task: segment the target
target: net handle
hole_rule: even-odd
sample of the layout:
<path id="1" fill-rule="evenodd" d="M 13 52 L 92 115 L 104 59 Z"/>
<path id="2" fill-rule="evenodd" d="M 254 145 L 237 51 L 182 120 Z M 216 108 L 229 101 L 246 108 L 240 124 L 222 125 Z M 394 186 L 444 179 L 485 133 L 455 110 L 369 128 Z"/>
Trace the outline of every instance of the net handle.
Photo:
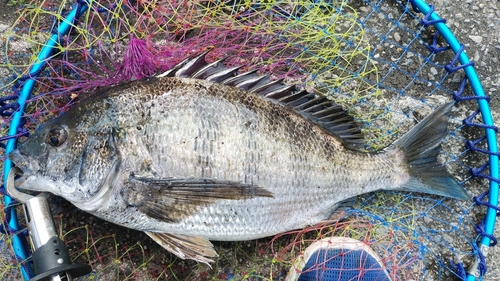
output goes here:
<path id="1" fill-rule="evenodd" d="M 33 62 L 29 72 L 29 77 L 24 83 L 17 101 L 19 108 L 13 115 L 10 125 L 8 135 L 13 136 L 17 134 L 18 128 L 25 109 L 27 99 L 31 96 L 32 91 L 36 83 L 35 79 L 46 64 L 52 53 L 57 47 L 60 37 L 66 35 L 77 20 L 88 8 L 88 3 L 84 1 L 78 1 L 66 18 L 63 19 L 60 24 L 43 47 L 35 61 Z M 26 260 L 29 256 L 21 237 L 17 234 L 13 234 L 11 238 L 15 255 L 22 260 Z M 7 223 L 14 231 L 19 230 L 19 226 L 17 218 L 17 214 L 15 208 L 10 208 L 10 219 Z M 8 139 L 5 151 L 6 155 L 15 149 L 16 143 L 16 137 Z M 7 158 L 4 162 L 4 183 L 7 183 L 7 177 L 12 166 L 12 162 Z M 27 280 L 33 275 L 29 267 L 21 267 L 21 271 L 24 279 Z M 4 199 L 5 206 L 9 206 L 13 202 L 12 198 L 5 194 Z"/>
<path id="2" fill-rule="evenodd" d="M 478 99 L 477 101 L 484 124 L 489 127 L 484 127 L 485 131 L 488 149 L 492 153 L 489 153 L 489 176 L 494 179 L 499 179 L 499 169 L 498 146 L 496 137 L 496 133 L 494 129 L 494 124 L 489 105 L 487 99 Z M 413 6 L 418 8 L 418 10 L 427 15 L 431 12 L 429 19 L 435 21 L 434 25 L 449 45 L 455 54 L 459 53 L 458 61 L 463 65 L 471 63 L 464 51 L 460 51 L 461 45 L 451 31 L 441 19 L 436 13 L 432 11 L 431 6 L 422 0 L 410 0 Z M 481 97 L 486 96 L 473 66 L 470 65 L 463 68 L 475 95 Z M 494 208 L 488 207 L 485 219 L 485 233 L 489 235 L 493 235 L 497 213 Z M 489 205 L 498 206 L 499 185 L 497 181 L 489 180 Z M 491 240 L 488 236 L 482 236 L 480 242 L 480 248 L 489 247 Z M 476 280 L 477 274 L 475 274 L 476 269 L 472 268 L 473 274 L 468 273 L 466 279 L 471 281 Z"/>

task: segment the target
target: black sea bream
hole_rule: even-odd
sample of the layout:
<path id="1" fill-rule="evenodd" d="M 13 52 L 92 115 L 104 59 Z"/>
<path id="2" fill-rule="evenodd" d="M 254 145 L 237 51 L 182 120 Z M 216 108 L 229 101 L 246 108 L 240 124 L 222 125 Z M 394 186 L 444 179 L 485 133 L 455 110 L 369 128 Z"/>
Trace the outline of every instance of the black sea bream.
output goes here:
<path id="1" fill-rule="evenodd" d="M 453 104 L 443 105 L 413 128 L 410 132 L 384 150 L 374 153 L 362 152 L 362 134 L 353 119 L 344 113 L 341 107 L 326 99 L 250 72 L 238 74 L 238 68 L 227 68 L 219 61 L 207 65 L 204 53 L 194 58 L 185 60 L 168 72 L 152 78 L 130 82 L 95 94 L 44 125 L 8 157 L 24 172 L 15 185 L 21 189 L 50 192 L 63 197 L 79 208 L 110 222 L 145 232 L 164 247 L 180 257 L 206 262 L 217 255 L 208 240 L 236 241 L 260 238 L 315 224 L 328 218 L 343 201 L 358 195 L 378 190 L 402 190 L 428 193 L 462 199 L 470 198 L 467 193 L 436 160 L 441 140 L 446 134 L 448 113 Z"/>

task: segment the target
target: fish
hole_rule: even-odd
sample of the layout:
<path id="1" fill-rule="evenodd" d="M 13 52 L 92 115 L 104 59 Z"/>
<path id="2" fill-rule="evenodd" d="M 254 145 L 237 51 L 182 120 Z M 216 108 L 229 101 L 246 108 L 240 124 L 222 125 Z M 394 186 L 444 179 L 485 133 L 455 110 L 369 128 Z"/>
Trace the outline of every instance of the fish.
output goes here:
<path id="1" fill-rule="evenodd" d="M 206 59 L 207 51 L 183 60 L 167 72 L 144 79 L 123 83 L 100 91 L 81 101 L 64 113 L 42 125 L 8 157 L 22 172 L 14 184 L 18 189 L 51 193 L 64 198 L 80 209 L 112 223 L 144 232 L 164 248 L 179 257 L 209 264 L 218 255 L 210 241 L 242 241 L 271 236 L 323 222 L 362 194 L 384 190 L 419 192 L 463 200 L 470 199 L 468 192 L 455 180 L 438 160 L 441 143 L 447 133 L 448 115 L 454 103 L 443 104 L 387 148 L 374 152 L 368 151 L 359 125 L 341 106 L 324 97 L 251 71 L 240 72 L 241 67 L 227 67 L 222 59 L 209 63 Z"/>

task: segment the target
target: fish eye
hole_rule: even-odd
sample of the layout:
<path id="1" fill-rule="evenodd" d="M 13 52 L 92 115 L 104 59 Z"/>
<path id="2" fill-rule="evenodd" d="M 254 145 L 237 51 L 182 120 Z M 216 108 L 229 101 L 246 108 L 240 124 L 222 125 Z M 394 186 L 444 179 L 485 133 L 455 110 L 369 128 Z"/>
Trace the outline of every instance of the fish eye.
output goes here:
<path id="1" fill-rule="evenodd" d="M 58 147 L 62 145 L 67 139 L 67 133 L 65 129 L 59 126 L 58 126 L 51 128 L 47 136 L 46 142 L 49 144 L 54 147 Z"/>

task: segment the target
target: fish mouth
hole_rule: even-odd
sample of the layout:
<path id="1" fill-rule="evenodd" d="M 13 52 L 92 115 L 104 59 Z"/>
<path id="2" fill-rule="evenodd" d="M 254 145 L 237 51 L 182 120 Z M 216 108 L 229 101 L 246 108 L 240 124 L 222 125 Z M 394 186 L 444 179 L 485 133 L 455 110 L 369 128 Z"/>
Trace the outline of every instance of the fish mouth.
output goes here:
<path id="1" fill-rule="evenodd" d="M 14 185 L 15 187 L 20 189 L 33 190 L 37 191 L 33 184 L 39 177 L 37 175 L 40 169 L 40 166 L 38 162 L 30 157 L 22 154 L 19 150 L 15 150 L 8 154 L 8 158 L 14 163 L 17 168 L 16 175 L 19 177 L 15 180 Z"/>
<path id="2" fill-rule="evenodd" d="M 25 203 L 32 199 L 34 197 L 29 194 L 22 192 L 18 191 L 17 186 L 16 188 L 14 179 L 16 175 L 18 175 L 23 172 L 18 168 L 13 166 L 10 170 L 5 183 L 5 189 L 8 195 L 18 201 L 18 202 Z"/>

